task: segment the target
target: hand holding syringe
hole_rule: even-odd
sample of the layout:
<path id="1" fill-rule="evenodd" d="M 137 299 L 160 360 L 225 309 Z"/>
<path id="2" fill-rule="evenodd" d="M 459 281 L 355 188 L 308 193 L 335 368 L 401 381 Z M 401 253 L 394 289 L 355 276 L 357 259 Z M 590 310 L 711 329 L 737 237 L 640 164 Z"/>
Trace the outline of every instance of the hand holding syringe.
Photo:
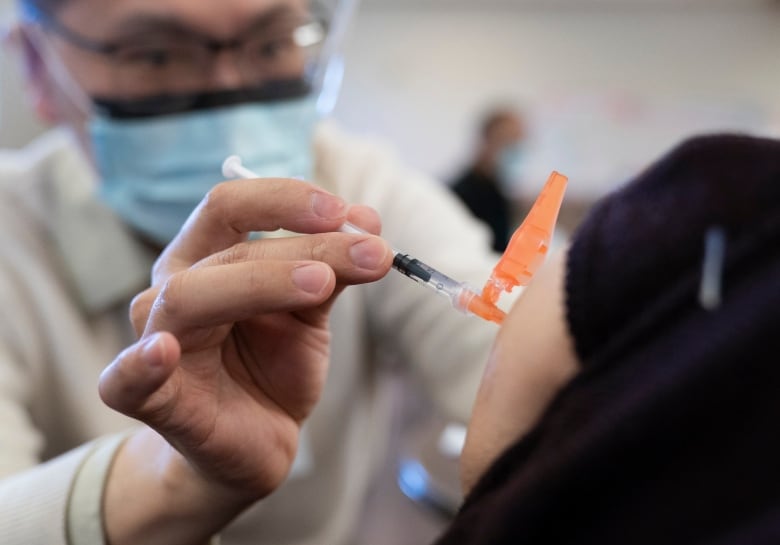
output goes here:
<path id="1" fill-rule="evenodd" d="M 547 253 L 567 182 L 566 177 L 554 171 L 522 225 L 516 230 L 503 256 L 494 269 L 480 295 L 466 284 L 455 280 L 422 262 L 393 248 L 393 268 L 416 281 L 447 297 L 456 309 L 499 324 L 503 322 L 506 313 L 495 305 L 502 291 L 511 292 L 515 286 L 528 284 Z M 223 164 L 223 175 L 227 178 L 255 179 L 261 177 L 243 166 L 239 156 L 230 156 Z M 348 221 L 338 230 L 347 233 L 367 233 Z"/>

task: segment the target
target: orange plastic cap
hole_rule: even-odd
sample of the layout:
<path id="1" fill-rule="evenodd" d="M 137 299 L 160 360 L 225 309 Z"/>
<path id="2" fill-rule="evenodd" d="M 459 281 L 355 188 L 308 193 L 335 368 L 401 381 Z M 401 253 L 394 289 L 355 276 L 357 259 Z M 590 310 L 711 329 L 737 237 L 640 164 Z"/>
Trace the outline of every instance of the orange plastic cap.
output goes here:
<path id="1" fill-rule="evenodd" d="M 557 172 L 553 172 L 546 183 L 524 221 L 512 236 L 507 248 L 484 287 L 481 298 L 493 307 L 503 291 L 511 292 L 514 287 L 527 285 L 544 260 L 548 251 L 568 181 L 567 177 Z"/>
<path id="2" fill-rule="evenodd" d="M 469 303 L 467 307 L 468 311 L 481 318 L 501 325 L 506 316 L 505 312 L 493 304 L 480 297 L 474 297 Z"/>

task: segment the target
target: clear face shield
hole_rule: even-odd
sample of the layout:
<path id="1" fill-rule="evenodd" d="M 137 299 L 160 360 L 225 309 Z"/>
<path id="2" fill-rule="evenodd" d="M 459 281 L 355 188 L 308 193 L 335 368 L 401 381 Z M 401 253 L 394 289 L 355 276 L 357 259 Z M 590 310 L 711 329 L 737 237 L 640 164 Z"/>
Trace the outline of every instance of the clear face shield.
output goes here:
<path id="1" fill-rule="evenodd" d="M 100 198 L 134 229 L 158 244 L 165 244 L 173 238 L 197 204 L 221 178 L 221 165 L 227 156 L 240 155 L 247 167 L 264 177 L 289 177 L 312 180 L 316 167 L 312 141 L 317 120 L 332 109 L 341 83 L 340 44 L 357 0 L 314 0 L 307 2 L 277 3 L 239 35 L 222 41 L 194 32 L 181 29 L 142 33 L 121 41 L 98 43 L 90 41 L 52 17 L 29 7 L 24 16 L 33 32 L 32 40 L 60 93 L 83 114 L 84 127 L 76 127 L 99 176 Z M 104 85 L 101 91 L 86 92 L 66 66 L 47 34 L 54 34 L 91 57 Z M 229 59 L 232 63 L 228 80 L 217 75 Z"/>

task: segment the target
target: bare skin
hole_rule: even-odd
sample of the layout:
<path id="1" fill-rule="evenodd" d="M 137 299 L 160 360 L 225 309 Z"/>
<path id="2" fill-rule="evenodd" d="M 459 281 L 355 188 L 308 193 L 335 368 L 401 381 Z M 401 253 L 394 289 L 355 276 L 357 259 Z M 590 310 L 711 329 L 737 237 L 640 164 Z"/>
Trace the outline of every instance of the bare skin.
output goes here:
<path id="1" fill-rule="evenodd" d="M 566 267 L 565 253 L 561 253 L 550 257 L 509 313 L 498 335 L 482 380 L 469 425 L 466 443 L 461 459 L 461 477 L 464 490 L 467 494 L 492 462 L 510 445 L 527 433 L 534 425 L 557 392 L 576 375 L 579 366 L 565 321 L 564 278 Z"/>
<path id="2" fill-rule="evenodd" d="M 133 436 L 120 451 L 109 478 L 104 501 L 104 516 L 110 543 L 199 543 L 218 531 L 248 505 L 270 493 L 284 480 L 294 460 L 300 426 L 319 398 L 327 372 L 329 351 L 328 311 L 344 285 L 377 280 L 389 270 L 392 252 L 379 237 L 326 233 L 347 219 L 378 233 L 378 219 L 373 211 L 363 207 L 343 208 L 331 218 L 317 218 L 311 207 L 312 195 L 326 196 L 333 212 L 341 202 L 305 183 L 288 180 L 265 180 L 260 184 L 242 181 L 223 184 L 205 201 L 195 222 L 191 222 L 156 262 L 152 287 L 137 297 L 132 306 L 132 320 L 141 338 L 108 367 L 101 378 L 100 395 L 109 406 L 144 422 L 150 427 Z M 242 233 L 274 224 L 297 230 L 324 234 L 244 243 Z M 149 498 L 144 503 L 125 501 L 137 497 Z"/>

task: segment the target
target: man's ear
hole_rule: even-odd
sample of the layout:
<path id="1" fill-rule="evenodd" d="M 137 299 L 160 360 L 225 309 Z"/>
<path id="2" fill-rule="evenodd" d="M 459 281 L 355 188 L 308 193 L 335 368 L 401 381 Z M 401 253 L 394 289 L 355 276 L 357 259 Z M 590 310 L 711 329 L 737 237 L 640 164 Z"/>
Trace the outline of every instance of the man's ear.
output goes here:
<path id="1" fill-rule="evenodd" d="M 41 55 L 35 46 L 30 34 L 31 30 L 22 25 L 16 24 L 4 33 L 3 40 L 3 46 L 15 56 L 24 78 L 26 98 L 40 120 L 49 125 L 54 125 L 61 121 L 53 99 L 55 95 L 51 78 Z"/>

